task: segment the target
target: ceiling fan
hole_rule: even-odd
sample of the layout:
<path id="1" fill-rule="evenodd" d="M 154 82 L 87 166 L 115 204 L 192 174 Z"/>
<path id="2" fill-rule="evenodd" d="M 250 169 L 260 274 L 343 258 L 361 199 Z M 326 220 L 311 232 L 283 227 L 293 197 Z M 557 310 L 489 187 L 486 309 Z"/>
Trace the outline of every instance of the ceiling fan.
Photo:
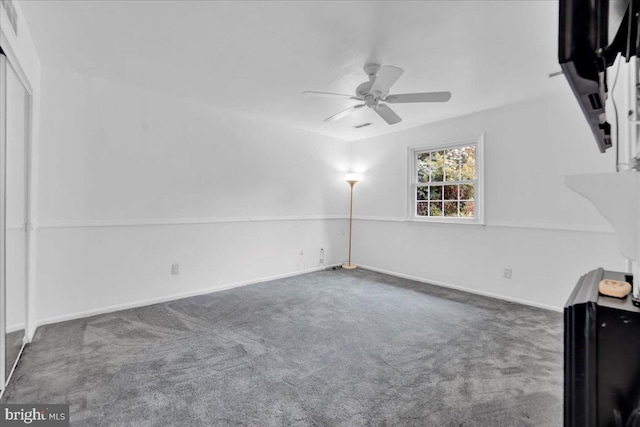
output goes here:
<path id="1" fill-rule="evenodd" d="M 311 91 L 304 91 L 303 94 L 307 95 L 323 97 L 343 98 L 364 102 L 334 114 L 323 121 L 330 122 L 341 119 L 365 106 L 372 109 L 390 125 L 398 123 L 402 120 L 386 103 L 408 103 L 431 102 L 446 102 L 450 100 L 451 92 L 428 92 L 388 95 L 389 89 L 405 71 L 400 68 L 387 65 L 381 67 L 379 64 L 365 64 L 364 69 L 370 80 L 361 84 L 356 88 L 356 96 L 341 94 Z"/>

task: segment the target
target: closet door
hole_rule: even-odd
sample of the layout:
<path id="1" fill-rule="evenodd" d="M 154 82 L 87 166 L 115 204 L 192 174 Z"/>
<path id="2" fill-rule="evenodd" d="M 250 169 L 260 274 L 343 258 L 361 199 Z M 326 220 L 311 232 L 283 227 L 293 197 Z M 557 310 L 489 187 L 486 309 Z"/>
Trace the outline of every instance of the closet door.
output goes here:
<path id="1" fill-rule="evenodd" d="M 28 119 L 29 96 L 18 76 L 5 57 L 2 65 L 5 82 L 4 86 L 5 106 L 4 112 L 5 116 L 4 173 L 5 180 L 4 193 L 5 206 L 4 279 L 5 288 L 4 293 L 5 354 L 4 369 L 5 381 L 8 379 L 24 344 L 26 319 L 27 259 L 28 186 L 27 175 Z"/>

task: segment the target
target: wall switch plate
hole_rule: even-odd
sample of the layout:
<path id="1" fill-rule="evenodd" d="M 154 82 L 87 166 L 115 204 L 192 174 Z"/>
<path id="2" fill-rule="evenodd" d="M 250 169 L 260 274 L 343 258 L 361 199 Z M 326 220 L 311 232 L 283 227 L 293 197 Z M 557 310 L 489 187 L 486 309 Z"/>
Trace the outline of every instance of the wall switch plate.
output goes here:
<path id="1" fill-rule="evenodd" d="M 512 269 L 505 269 L 503 274 L 503 278 L 510 279 L 511 279 L 512 275 Z"/>
<path id="2" fill-rule="evenodd" d="M 179 275 L 179 264 L 172 264 L 171 269 L 171 275 Z"/>

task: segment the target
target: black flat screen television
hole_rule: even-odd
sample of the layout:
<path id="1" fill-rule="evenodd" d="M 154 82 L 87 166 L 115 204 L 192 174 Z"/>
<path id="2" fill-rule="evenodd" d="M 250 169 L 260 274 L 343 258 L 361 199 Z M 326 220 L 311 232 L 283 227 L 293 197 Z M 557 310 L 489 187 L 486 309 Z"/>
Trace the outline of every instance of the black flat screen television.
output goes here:
<path id="1" fill-rule="evenodd" d="M 562 69 L 594 134 L 599 150 L 603 152 L 612 146 L 611 126 L 607 120 L 605 105 L 609 90 L 607 86 L 607 68 L 613 64 L 618 54 L 622 55 L 627 62 L 633 57 L 637 55 L 640 44 L 638 38 L 638 8 L 640 0 L 559 0 L 559 41 L 558 58 Z"/>

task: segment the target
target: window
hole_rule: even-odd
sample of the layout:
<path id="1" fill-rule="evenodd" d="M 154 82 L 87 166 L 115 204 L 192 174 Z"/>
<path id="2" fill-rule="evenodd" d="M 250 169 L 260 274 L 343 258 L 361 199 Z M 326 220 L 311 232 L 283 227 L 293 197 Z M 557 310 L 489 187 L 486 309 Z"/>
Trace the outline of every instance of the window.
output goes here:
<path id="1" fill-rule="evenodd" d="M 410 149 L 412 167 L 411 174 L 411 188 L 410 195 L 411 201 L 412 219 L 443 222 L 482 223 L 482 182 L 481 178 L 482 138 L 427 148 Z"/>

